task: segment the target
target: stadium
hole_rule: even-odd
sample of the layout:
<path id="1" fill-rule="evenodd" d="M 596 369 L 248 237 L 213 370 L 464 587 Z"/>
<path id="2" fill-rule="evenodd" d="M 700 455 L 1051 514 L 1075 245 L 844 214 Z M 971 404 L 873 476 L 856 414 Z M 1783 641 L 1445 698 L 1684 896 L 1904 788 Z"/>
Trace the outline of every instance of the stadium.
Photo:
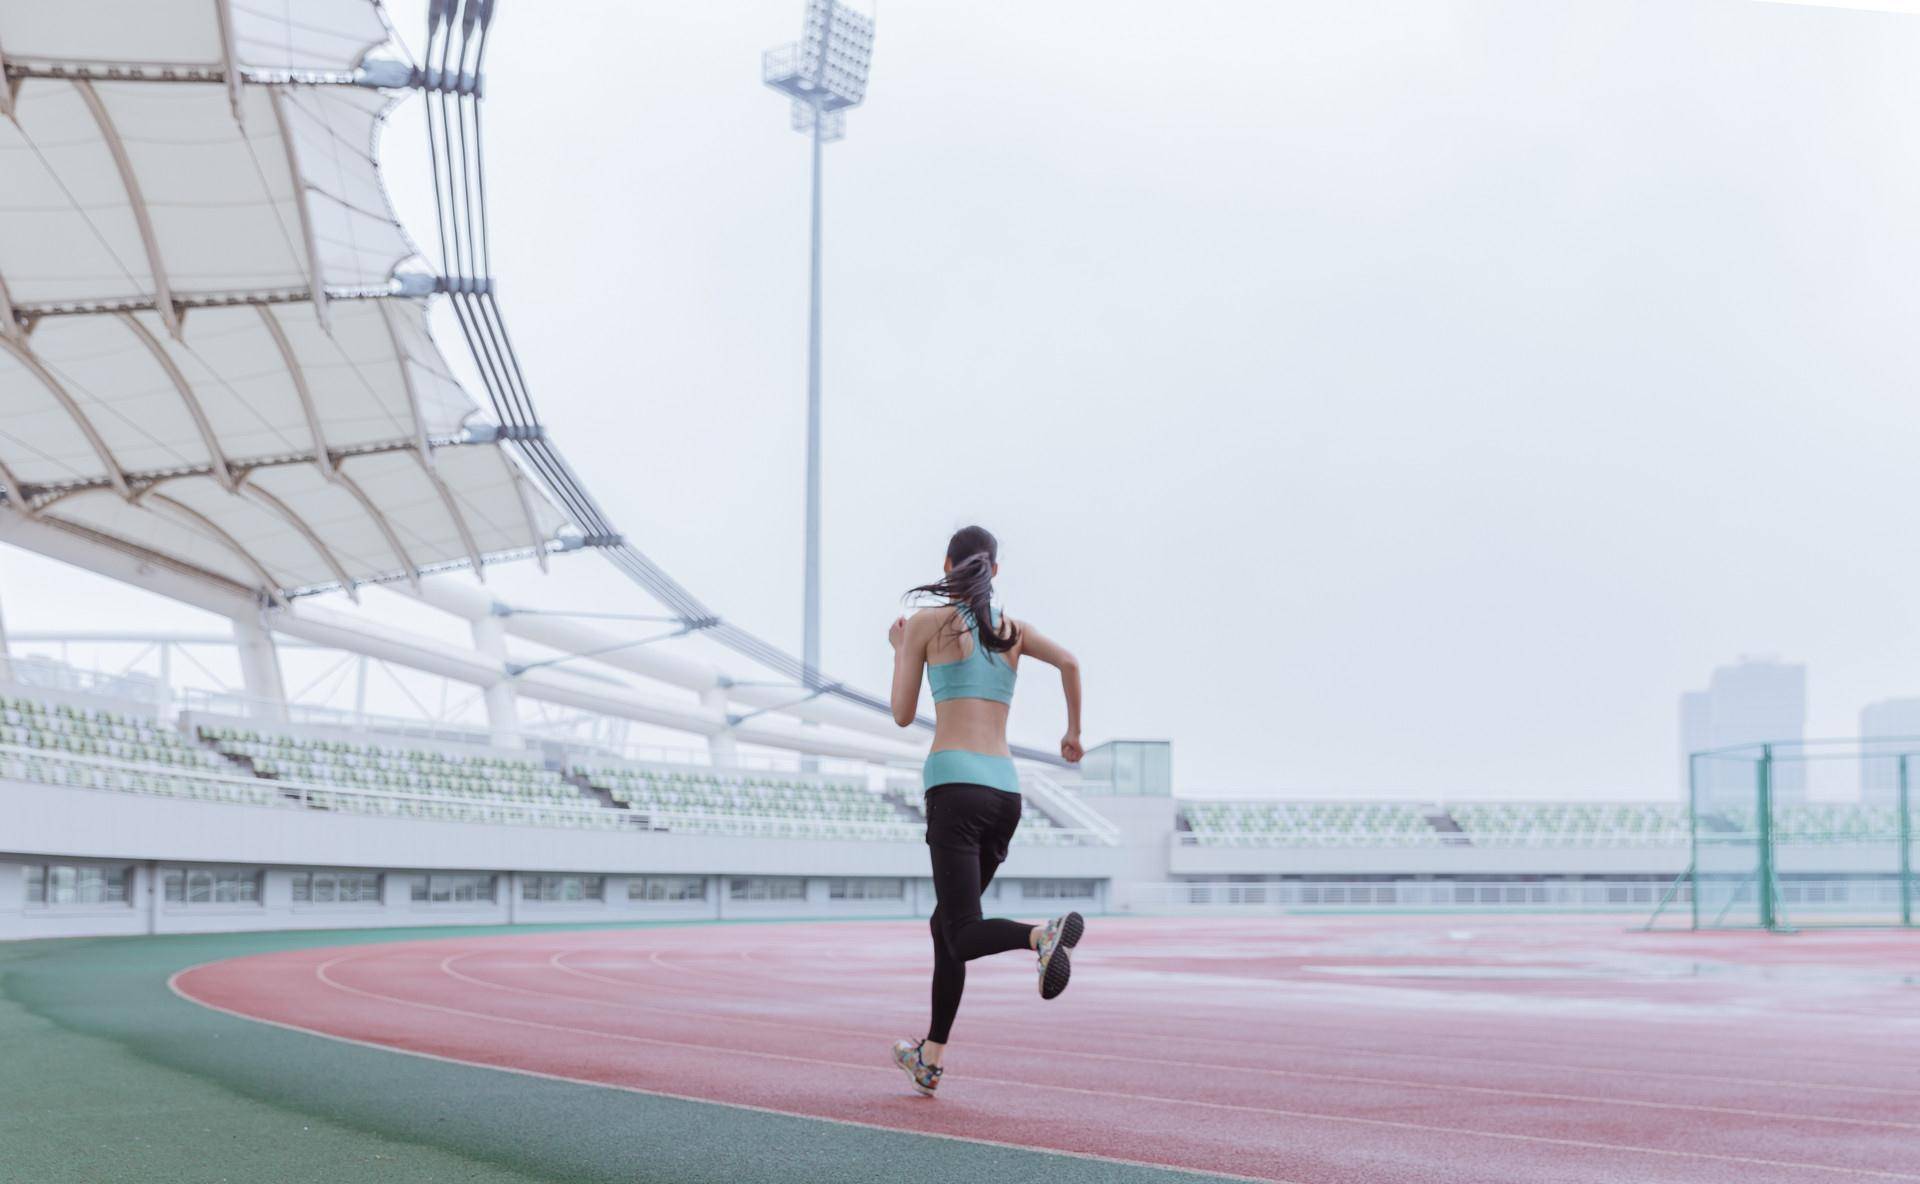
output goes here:
<path id="1" fill-rule="evenodd" d="M 1458 791 L 1444 778 L 1396 792 L 1206 793 L 1183 774 L 1170 733 L 1097 734 L 1078 761 L 1016 737 L 1018 828 L 981 900 L 988 916 L 1086 918 L 1072 992 L 1040 1005 L 1023 970 L 979 964 L 938 1100 L 916 1096 L 885 1049 L 925 1021 L 928 921 L 938 905 L 923 773 L 936 718 L 827 669 L 819 644 L 821 155 L 865 100 L 876 18 L 834 0 L 808 0 L 797 40 L 767 52 L 761 72 L 813 150 L 807 628 L 800 654 L 725 613 L 755 577 L 736 559 L 734 587 L 681 584 L 572 446 L 647 423 L 649 394 L 604 394 L 589 416 L 542 416 L 544 380 L 508 333 L 516 222 L 489 210 L 488 179 L 530 170 L 486 146 L 488 46 L 540 23 L 529 7 L 435 0 L 397 15 L 376 0 L 0 2 L 0 542 L 9 600 L 169 606 L 144 620 L 138 609 L 37 630 L 0 618 L 0 1181 L 862 1181 L 886 1179 L 1650 1182 L 1920 1180 L 1920 1086 L 1912 1075 L 1916 818 L 1908 777 L 1920 740 L 1887 732 L 1830 741 L 1763 731 L 1683 745 L 1682 780 L 1601 796 L 1563 793 L 1543 761 L 1539 794 Z M 726 550 L 721 503 L 660 486 L 657 512 Z M 1145 711 L 1216 693 L 1204 671 Z M 1249 704 L 1250 745 L 1281 725 Z"/>

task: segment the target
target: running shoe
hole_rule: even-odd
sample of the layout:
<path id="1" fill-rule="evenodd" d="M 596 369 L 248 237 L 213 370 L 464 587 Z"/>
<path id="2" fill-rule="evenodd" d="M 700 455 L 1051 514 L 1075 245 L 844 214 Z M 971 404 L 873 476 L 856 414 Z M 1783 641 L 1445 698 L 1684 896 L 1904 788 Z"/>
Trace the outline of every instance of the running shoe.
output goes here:
<path id="1" fill-rule="evenodd" d="M 1044 925 L 1037 945 L 1039 988 L 1042 999 L 1053 999 L 1064 991 L 1071 976 L 1071 964 L 1068 950 L 1076 946 L 1084 933 L 1084 918 L 1077 912 L 1071 912 Z"/>
<path id="2" fill-rule="evenodd" d="M 915 1089 L 924 1096 L 933 1097 L 939 1085 L 943 1072 L 941 1067 L 926 1064 L 921 1056 L 921 1047 L 924 1041 L 910 1041 L 902 1039 L 894 1041 L 892 1047 L 893 1058 L 897 1066 L 907 1073 Z"/>

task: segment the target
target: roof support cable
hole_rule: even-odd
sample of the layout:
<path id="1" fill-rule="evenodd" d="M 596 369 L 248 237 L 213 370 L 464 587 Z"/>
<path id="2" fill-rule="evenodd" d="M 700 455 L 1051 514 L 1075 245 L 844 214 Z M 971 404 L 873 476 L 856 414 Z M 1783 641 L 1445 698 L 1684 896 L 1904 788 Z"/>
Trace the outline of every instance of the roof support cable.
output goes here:
<path id="1" fill-rule="evenodd" d="M 480 225 L 480 260 L 481 274 L 491 277 L 490 258 L 490 246 L 486 213 L 487 209 L 481 116 L 484 108 L 477 100 L 485 95 L 478 81 L 481 78 L 495 0 L 481 0 L 480 35 L 473 68 L 476 81 L 475 101 L 472 107 L 474 124 L 475 180 L 479 189 Z"/>
<path id="2" fill-rule="evenodd" d="M 510 364 L 513 377 L 508 389 L 515 395 L 526 425 L 538 426 L 539 418 L 492 295 L 487 209 L 480 141 L 480 96 L 477 90 L 465 93 L 458 103 L 462 192 L 467 204 L 466 218 L 469 273 L 481 278 L 485 285 L 479 295 L 477 314 L 493 337 L 496 351 L 502 354 L 502 371 Z M 480 76 L 492 18 L 494 0 L 466 0 L 466 17 L 463 29 L 470 35 L 477 31 L 471 68 L 474 78 Z M 467 125 L 469 116 L 473 122 L 471 161 Z M 462 69 L 466 69 L 466 42 L 462 42 Z M 476 215 L 473 199 L 476 188 L 479 193 Z"/>
<path id="3" fill-rule="evenodd" d="M 743 714 L 727 713 L 726 720 L 729 728 L 735 727 L 744 722 L 769 713 L 789 710 L 816 699 L 829 692 L 830 687 L 822 687 L 792 702 L 764 707 Z"/>
<path id="4" fill-rule="evenodd" d="M 430 114 L 437 100 L 439 115 L 438 155 L 446 167 L 448 224 L 443 235 L 443 259 L 458 282 L 452 295 L 464 323 L 472 322 L 471 335 L 486 342 L 484 365 L 489 371 L 489 390 L 504 421 L 521 425 L 537 424 L 529 399 L 508 380 L 498 341 L 492 339 L 493 327 L 482 316 L 469 280 L 484 288 L 492 279 L 480 267 L 475 248 L 473 199 L 465 112 L 478 101 L 464 90 L 451 94 L 443 88 L 428 98 Z M 455 69 L 464 75 L 479 19 L 480 0 L 465 0 L 460 6 L 461 43 Z M 451 10 L 440 55 L 443 77 L 453 38 Z M 453 124 L 458 121 L 460 152 L 456 171 Z"/>
<path id="5" fill-rule="evenodd" d="M 592 534 L 606 536 L 615 534 L 591 497 L 580 487 L 563 461 L 552 451 L 543 438 L 515 439 L 520 454 L 542 474 L 562 500 L 571 507 L 582 527 Z M 684 605 L 669 605 L 678 611 Z"/>
<path id="6" fill-rule="evenodd" d="M 551 490 L 584 529 L 593 534 L 611 534 L 597 510 L 576 484 L 568 480 L 563 466 L 554 466 L 547 448 L 537 446 L 542 442 L 537 439 L 522 439 L 515 436 L 514 441 L 519 454 L 533 466 Z"/>
<path id="7" fill-rule="evenodd" d="M 587 611 L 534 609 L 498 604 L 493 611 L 496 616 L 547 616 L 583 619 L 633 621 L 651 623 L 683 623 L 683 618 L 676 616 Z"/>
<path id="8" fill-rule="evenodd" d="M 524 664 L 508 663 L 507 669 L 510 676 L 517 677 L 529 671 L 560 665 L 574 661 L 593 658 L 687 635 L 697 627 L 694 623 L 687 623 L 675 630 L 600 648 Z"/>
<path id="9" fill-rule="evenodd" d="M 618 532 L 601 511 L 591 493 L 584 489 L 563 458 L 543 438 L 524 442 L 523 451 L 535 459 L 544 471 L 554 473 L 575 503 L 584 506 L 583 524 L 594 534 L 606 538 L 618 537 Z M 675 608 L 681 610 L 704 610 L 691 596 L 683 596 L 672 603 Z M 687 615 L 705 615 L 704 611 L 690 611 Z"/>
<path id="10" fill-rule="evenodd" d="M 466 252 L 461 274 L 490 282 L 491 277 L 479 260 L 476 242 L 471 158 L 468 129 L 468 113 L 476 102 L 470 94 L 456 97 L 453 104 L 460 150 L 458 191 L 463 209 Z M 464 11 L 459 65 L 462 72 L 466 70 L 469 47 L 473 44 L 478 14 L 478 0 L 467 0 Z M 449 168 L 454 164 L 449 152 Z M 526 409 L 531 419 L 531 408 L 529 404 Z"/>
<path id="11" fill-rule="evenodd" d="M 436 209 L 436 223 L 439 236 L 443 271 L 457 273 L 458 264 L 449 236 L 452 202 L 442 183 L 441 137 L 437 134 L 435 124 L 435 95 L 430 91 L 424 99 L 428 141 Z M 422 57 L 426 68 L 440 76 L 444 75 L 447 54 L 451 41 L 451 25 L 456 0 L 431 0 L 428 10 L 428 34 Z M 456 299 L 451 302 L 463 335 L 477 363 L 484 365 L 479 348 L 460 302 Z M 489 375 L 482 373 L 497 416 L 504 421 L 509 418 Z M 439 67 L 433 66 L 436 41 L 440 47 Z M 444 25 L 446 36 L 440 34 Z"/>

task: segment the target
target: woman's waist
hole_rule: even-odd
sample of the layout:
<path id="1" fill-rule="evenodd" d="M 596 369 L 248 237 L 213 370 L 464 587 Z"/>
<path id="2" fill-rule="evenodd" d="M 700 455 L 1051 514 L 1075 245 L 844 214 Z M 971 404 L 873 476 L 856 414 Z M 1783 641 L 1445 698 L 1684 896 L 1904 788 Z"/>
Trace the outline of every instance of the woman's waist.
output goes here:
<path id="1" fill-rule="evenodd" d="M 1018 796 L 1020 782 L 1017 768 L 1009 755 L 989 753 L 957 748 L 935 749 L 928 753 L 923 766 L 923 785 L 929 790 L 949 788 L 981 789 Z"/>
<path id="2" fill-rule="evenodd" d="M 938 747 L 930 749 L 926 759 L 931 762 L 938 758 L 949 760 L 978 760 L 1011 763 L 1013 759 L 1010 752 L 1004 751 L 997 752 L 956 746 L 956 747 Z"/>
<path id="3" fill-rule="evenodd" d="M 1006 736 L 1005 715 L 1003 710 L 997 719 L 984 713 L 971 712 L 964 715 L 943 712 L 937 721 L 930 751 L 963 751 L 988 756 L 1011 757 Z"/>

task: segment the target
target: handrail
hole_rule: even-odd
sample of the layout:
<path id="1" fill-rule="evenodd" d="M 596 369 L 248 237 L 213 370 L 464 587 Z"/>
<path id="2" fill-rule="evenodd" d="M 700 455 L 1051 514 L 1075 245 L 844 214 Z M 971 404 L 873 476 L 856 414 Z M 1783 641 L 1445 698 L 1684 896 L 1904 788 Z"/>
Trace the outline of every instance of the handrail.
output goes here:
<path id="1" fill-rule="evenodd" d="M 715 824 L 725 827 L 750 826 L 756 830 L 796 826 L 806 829 L 852 828 L 868 837 L 918 841 L 924 836 L 924 825 L 914 822 L 784 817 L 761 814 L 717 814 L 673 809 L 657 810 L 635 804 L 629 809 L 652 823 L 662 823 L 670 831 L 675 824 Z M 1016 832 L 1015 841 L 1019 841 L 1021 835 L 1060 835 L 1078 845 L 1090 845 L 1088 841 L 1097 842 L 1100 837 L 1087 830 L 1058 827 L 1048 827 Z M 781 837 L 809 837 L 803 835 Z"/>
<path id="2" fill-rule="evenodd" d="M 476 746 L 496 747 L 486 725 L 433 721 L 312 704 L 264 700 L 230 692 L 198 688 L 183 688 L 174 695 L 177 714 L 210 717 L 206 722 L 232 721 L 231 725 L 273 734 L 277 728 L 321 727 L 367 731 L 382 736 L 432 740 Z M 244 709 L 258 706 L 284 713 L 285 719 L 277 719 L 265 714 L 252 714 Z"/>
<path id="3" fill-rule="evenodd" d="M 134 762 L 71 752 L 64 749 L 0 743 L 0 756 L 68 764 L 151 777 L 160 776 L 278 793 L 286 803 L 312 807 L 314 795 L 363 798 L 373 800 L 410 801 L 440 805 L 522 809 L 560 816 L 620 817 L 619 813 L 598 805 L 575 806 L 530 798 L 493 795 L 436 795 L 384 790 L 218 772 L 201 765 L 170 765 Z M 211 751 L 188 748 L 183 751 Z M 114 792 L 141 792 L 118 789 Z"/>
<path id="4" fill-rule="evenodd" d="M 614 809 L 599 805 L 576 806 L 540 799 L 491 795 L 434 795 L 224 773 L 203 766 L 149 764 L 26 745 L 0 744 L 0 775 L 31 779 L 13 771 L 6 761 L 33 761 L 149 777 L 170 777 L 186 782 L 246 789 L 251 795 L 266 794 L 270 800 L 250 803 L 272 807 L 325 808 L 342 798 L 375 802 L 416 802 L 436 806 L 523 813 L 535 825 L 543 819 L 580 819 L 606 829 L 654 830 L 659 825 L 710 823 L 759 835 L 778 827 L 793 828 L 792 838 L 834 838 L 828 831 L 851 829 L 864 838 L 918 841 L 923 833 L 918 824 L 818 818 L 786 818 L 757 814 L 709 814 L 680 810 Z M 1059 834 L 1080 845 L 1099 838 L 1086 831 L 1051 828 L 1033 833 Z M 104 792 L 152 792 L 115 785 Z M 512 820 L 476 818 L 462 821 L 522 823 Z"/>
<path id="5" fill-rule="evenodd" d="M 687 763 L 585 754 L 569 747 L 566 758 L 566 771 L 590 774 L 601 772 L 625 772 L 643 774 L 700 774 L 723 780 L 735 781 L 774 774 L 793 779 L 796 783 L 817 786 L 849 787 L 864 793 L 872 793 L 864 773 L 768 768 L 737 764 Z"/>
<path id="6" fill-rule="evenodd" d="M 1058 811 L 1078 825 L 1073 828 L 1059 828 L 1082 831 L 1094 836 L 1102 846 L 1118 846 L 1121 836 L 1118 827 L 1063 787 L 1045 772 L 1029 767 L 1021 777 L 1022 789 L 1039 799 L 1045 807 Z"/>

